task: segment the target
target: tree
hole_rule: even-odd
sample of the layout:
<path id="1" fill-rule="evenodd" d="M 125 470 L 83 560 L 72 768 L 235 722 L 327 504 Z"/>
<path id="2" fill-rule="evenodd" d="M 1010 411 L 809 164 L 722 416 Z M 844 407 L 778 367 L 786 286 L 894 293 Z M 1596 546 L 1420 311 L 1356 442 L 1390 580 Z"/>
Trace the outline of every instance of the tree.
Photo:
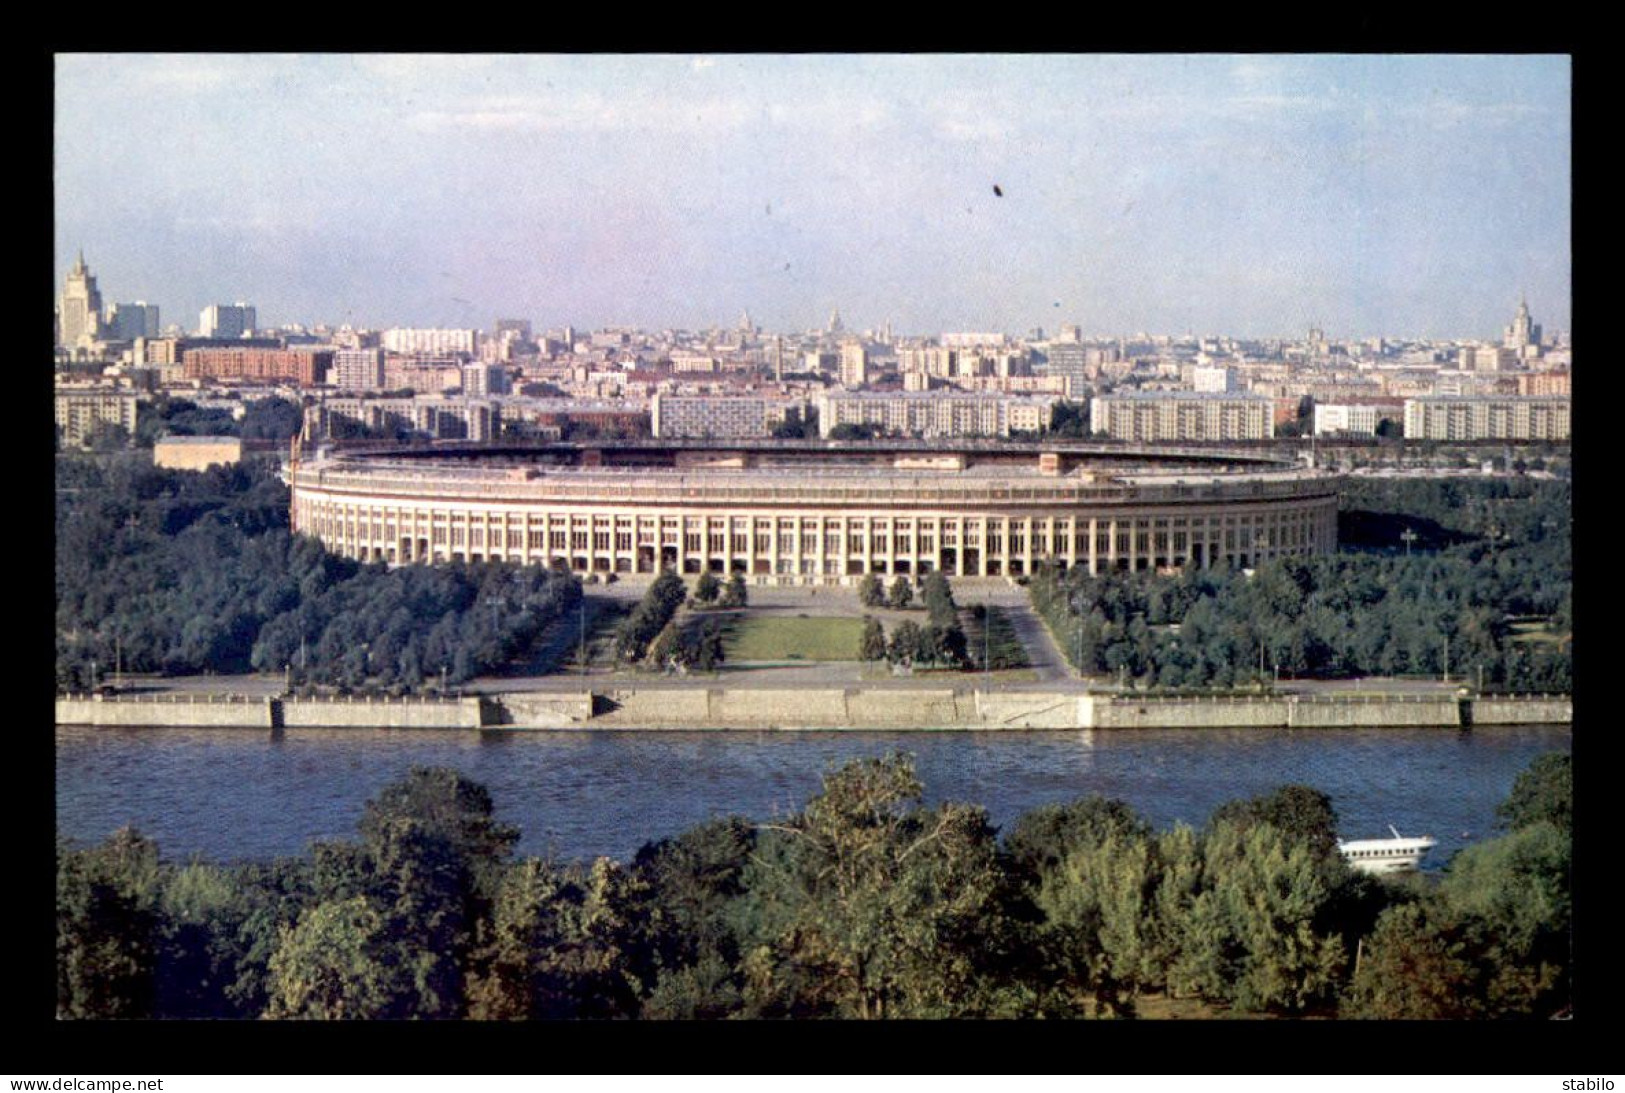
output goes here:
<path id="1" fill-rule="evenodd" d="M 1113 837 L 1125 842 L 1151 835 L 1151 826 L 1124 801 L 1093 795 L 1062 804 L 1041 805 L 1021 815 L 1005 837 L 1005 851 L 1017 876 L 1023 883 L 1036 884 L 1044 872 L 1055 870 L 1077 848 L 1100 844 Z"/>
<path id="2" fill-rule="evenodd" d="M 1008 925 L 993 830 L 982 810 L 953 804 L 925 810 L 920 804 L 923 791 L 910 760 L 900 755 L 852 762 L 826 776 L 822 793 L 787 823 L 767 826 L 747 874 L 750 932 L 744 966 L 745 1013 L 758 1016 L 917 1017 L 986 1016 L 1000 1012 L 1008 1000 L 1000 981 L 1001 958 L 1008 950 Z"/>
<path id="3" fill-rule="evenodd" d="M 857 593 L 859 601 L 863 606 L 873 608 L 884 606 L 884 590 L 881 577 L 873 572 L 865 575 L 858 585 Z"/>
<path id="4" fill-rule="evenodd" d="M 894 610 L 906 609 L 911 603 L 913 598 L 913 589 L 907 577 L 899 575 L 894 581 L 891 587 L 887 604 Z"/>
<path id="5" fill-rule="evenodd" d="M 696 603 L 707 606 L 716 602 L 721 590 L 721 585 L 713 574 L 708 570 L 702 573 L 695 587 L 693 597 Z"/>
<path id="6" fill-rule="evenodd" d="M 506 873 L 492 911 L 491 924 L 477 958 L 477 968 L 468 987 L 469 1017 L 475 1020 L 530 1020 L 574 1016 L 568 984 L 556 972 L 557 953 L 569 943 L 574 909 L 570 887 L 561 872 L 537 859 L 527 859 Z"/>
<path id="7" fill-rule="evenodd" d="M 1303 844 L 1318 862 L 1340 864 L 1342 860 L 1337 847 L 1337 816 L 1328 795 L 1311 787 L 1300 785 L 1286 785 L 1264 795 L 1245 800 L 1228 802 L 1215 811 L 1211 822 L 1214 827 L 1229 823 L 1246 829 L 1262 823 L 1274 827 L 1290 842 Z"/>
<path id="8" fill-rule="evenodd" d="M 1469 921 L 1449 908 L 1442 900 L 1431 899 L 1391 906 L 1381 914 L 1371 935 L 1362 944 L 1361 962 L 1349 986 L 1341 1011 L 1344 1017 L 1411 1020 L 1464 1019 L 1484 1017 L 1483 970 L 1478 959 L 1479 942 Z"/>
<path id="9" fill-rule="evenodd" d="M 487 922 L 517 831 L 495 820 L 489 791 L 451 769 L 419 767 L 386 788 L 366 804 L 360 824 L 362 843 L 354 862 L 359 868 L 359 891 L 368 897 L 370 905 L 381 913 L 392 964 L 407 977 L 408 998 L 401 1003 L 414 1017 L 462 1017 L 467 1009 L 464 992 L 478 930 Z"/>
<path id="10" fill-rule="evenodd" d="M 1273 825 L 1216 823 L 1203 841 L 1203 872 L 1206 889 L 1191 902 L 1191 923 L 1180 954 L 1202 994 L 1247 1011 L 1267 1010 L 1297 1012 L 1329 1001 L 1347 958 L 1340 938 L 1316 927 L 1331 895 L 1321 865 L 1305 841 L 1289 839 Z"/>
<path id="11" fill-rule="evenodd" d="M 887 656 L 887 645 L 883 625 L 873 616 L 864 616 L 863 627 L 860 638 L 859 659 L 869 662 L 884 660 Z"/>
<path id="12" fill-rule="evenodd" d="M 741 608 L 747 606 L 748 594 L 746 583 L 742 574 L 736 573 L 731 576 L 729 581 L 723 590 L 721 605 L 728 608 Z"/>
<path id="13" fill-rule="evenodd" d="M 1572 848 L 1569 835 L 1548 822 L 1538 822 L 1464 849 L 1452 859 L 1438 892 L 1453 910 L 1481 923 L 1485 940 L 1479 960 L 1490 972 L 1482 994 L 1490 1016 L 1548 1016 L 1567 1003 L 1571 947 L 1572 901 L 1570 883 Z"/>
<path id="14" fill-rule="evenodd" d="M 651 666 L 663 670 L 667 670 L 682 662 L 682 635 L 675 619 L 666 624 L 649 647 L 647 658 Z"/>
<path id="15" fill-rule="evenodd" d="M 888 643 L 888 660 L 892 663 L 909 665 L 921 658 L 921 628 L 911 620 L 906 620 L 894 629 Z"/>
<path id="16" fill-rule="evenodd" d="M 296 926 L 285 930 L 279 947 L 270 962 L 272 989 L 268 1018 L 339 1019 L 397 1018 L 415 1015 L 403 1004 L 407 991 L 402 969 L 391 960 L 383 916 L 362 896 L 321 904 L 301 915 Z"/>
<path id="17" fill-rule="evenodd" d="M 1568 753 L 1553 753 L 1539 756 L 1518 776 L 1507 799 L 1496 810 L 1502 827 L 1513 830 L 1541 822 L 1550 823 L 1566 835 L 1572 833 L 1572 809 L 1573 787 L 1572 758 Z"/>
<path id="18" fill-rule="evenodd" d="M 1103 840 L 1073 846 L 1057 868 L 1044 872 L 1031 898 L 1043 917 L 1037 941 L 1047 982 L 1063 992 L 1062 1005 L 1077 1005 L 1084 995 L 1092 996 L 1094 1012 L 1103 1015 L 1133 1014 L 1133 997 L 1157 972 L 1148 966 L 1159 953 L 1154 945 L 1156 922 L 1151 912 L 1159 871 L 1149 834 L 1124 837 L 1111 833 Z"/>
<path id="19" fill-rule="evenodd" d="M 56 908 L 57 1011 L 60 1018 L 144 1018 L 153 1016 L 159 921 L 158 906 L 160 883 L 157 845 L 133 829 L 124 827 L 99 846 L 82 851 L 58 847 Z"/>
<path id="20" fill-rule="evenodd" d="M 283 442 L 300 433 L 303 427 L 303 407 L 297 402 L 275 397 L 247 401 L 240 424 L 240 435 L 245 439 L 266 439 Z"/>
<path id="21" fill-rule="evenodd" d="M 725 646 L 720 623 L 714 618 L 706 620 L 702 627 L 692 635 L 692 642 L 687 652 L 687 662 L 698 670 L 707 672 L 714 671 L 721 667 L 725 659 Z"/>
<path id="22" fill-rule="evenodd" d="M 124 425 L 114 422 L 101 421 L 96 423 L 85 435 L 83 445 L 95 452 L 105 454 L 123 450 L 130 445 L 130 432 Z"/>

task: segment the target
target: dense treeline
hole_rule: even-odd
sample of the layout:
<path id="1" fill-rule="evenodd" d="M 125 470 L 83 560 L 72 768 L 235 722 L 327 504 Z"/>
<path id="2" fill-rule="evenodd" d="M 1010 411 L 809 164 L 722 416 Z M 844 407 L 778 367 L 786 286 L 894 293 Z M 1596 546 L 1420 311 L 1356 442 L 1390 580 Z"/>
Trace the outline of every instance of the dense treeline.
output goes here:
<path id="1" fill-rule="evenodd" d="M 56 515 L 57 686 L 77 690 L 110 677 L 113 670 L 170 673 L 281 671 L 290 666 L 302 682 L 349 687 L 412 688 L 434 677 L 455 683 L 496 668 L 528 651 L 550 622 L 579 601 L 579 581 L 565 573 L 495 564 L 441 567 L 365 565 L 329 554 L 316 540 L 288 532 L 288 492 L 270 469 L 255 464 L 197 472 L 157 470 L 138 458 L 95 461 L 59 458 Z"/>
<path id="2" fill-rule="evenodd" d="M 162 436 L 238 436 L 245 439 L 287 440 L 301 431 L 303 424 L 303 407 L 296 401 L 273 396 L 243 402 L 241 418 L 222 407 L 201 407 L 186 399 L 165 396 L 139 405 L 134 441 L 141 446 L 150 447 Z"/>
<path id="3" fill-rule="evenodd" d="M 1029 582 L 1033 600 L 1073 663 L 1084 672 L 1113 675 L 1151 687 L 1228 687 L 1281 676 L 1442 675 L 1447 667 L 1455 678 L 1514 691 L 1568 691 L 1572 682 L 1572 573 L 1568 484 L 1557 482 L 1399 480 L 1353 482 L 1346 504 L 1370 506 L 1343 513 L 1368 537 L 1345 546 L 1385 545 L 1382 553 L 1351 551 L 1332 556 L 1281 560 L 1261 565 L 1252 575 L 1232 570 L 1188 570 L 1178 578 L 1041 569 Z M 1409 528 L 1417 539 L 1398 539 Z"/>
<path id="4" fill-rule="evenodd" d="M 418 769 L 367 804 L 356 840 L 315 844 L 306 858 L 237 866 L 163 863 L 153 842 L 126 829 L 96 848 L 58 847 L 58 1013 L 64 1017 L 410 1018 L 1027 1017 L 1134 1016 L 1152 995 L 1201 1000 L 1211 1011 L 1387 1017 L 1548 1017 L 1568 1004 L 1570 766 L 1567 755 L 1546 756 L 1523 774 L 1503 813 L 1509 833 L 1458 853 L 1439 882 L 1415 876 L 1389 882 L 1351 872 L 1335 849 L 1335 815 L 1324 795 L 1302 786 L 1223 806 L 1204 827 L 1154 831 L 1124 803 L 1091 797 L 1023 815 L 1001 840 L 981 808 L 951 803 L 927 807 L 910 760 L 898 755 L 846 764 L 799 813 L 770 823 L 723 818 L 643 847 L 629 865 L 602 858 L 588 866 L 512 856 L 518 833 L 495 818 L 489 793 L 450 770 Z"/>

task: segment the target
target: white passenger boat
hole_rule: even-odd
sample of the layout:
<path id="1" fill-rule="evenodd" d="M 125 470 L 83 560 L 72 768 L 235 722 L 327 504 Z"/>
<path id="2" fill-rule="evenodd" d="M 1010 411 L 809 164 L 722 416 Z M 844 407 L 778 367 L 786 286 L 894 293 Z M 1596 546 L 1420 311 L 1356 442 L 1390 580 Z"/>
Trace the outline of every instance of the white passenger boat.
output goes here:
<path id="1" fill-rule="evenodd" d="M 1438 844 L 1431 836 L 1404 837 L 1390 824 L 1393 839 L 1339 841 L 1339 849 L 1351 867 L 1364 872 L 1377 874 L 1403 872 L 1417 869 L 1428 850 Z"/>

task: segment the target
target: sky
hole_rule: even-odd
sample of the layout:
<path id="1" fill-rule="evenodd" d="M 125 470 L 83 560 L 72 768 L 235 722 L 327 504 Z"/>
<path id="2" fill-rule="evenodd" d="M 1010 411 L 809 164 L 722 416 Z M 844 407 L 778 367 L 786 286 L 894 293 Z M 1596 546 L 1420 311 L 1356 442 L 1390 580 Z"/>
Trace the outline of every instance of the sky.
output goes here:
<path id="1" fill-rule="evenodd" d="M 492 327 L 498 318 L 527 318 L 540 327 L 732 328 L 743 313 L 773 332 L 821 328 L 836 309 L 849 330 L 1026 332 L 1075 324 L 1094 336 L 1152 333 L 1294 338 L 1316 325 L 1333 337 L 1498 338 L 1523 296 L 1548 332 L 1568 328 L 1570 304 L 1571 64 L 1566 56 L 1210 55 L 61 55 L 55 59 L 55 276 L 57 289 L 81 248 L 107 304 L 144 300 L 189 330 L 208 303 L 252 302 L 262 324 Z"/>

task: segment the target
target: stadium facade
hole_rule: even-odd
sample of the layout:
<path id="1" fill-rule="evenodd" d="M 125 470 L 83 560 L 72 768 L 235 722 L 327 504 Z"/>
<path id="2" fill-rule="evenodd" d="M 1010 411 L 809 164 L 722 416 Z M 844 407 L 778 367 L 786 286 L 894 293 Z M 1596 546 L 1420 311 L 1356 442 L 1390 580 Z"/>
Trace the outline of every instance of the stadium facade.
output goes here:
<path id="1" fill-rule="evenodd" d="M 1332 552 L 1336 546 L 1338 476 L 1259 455 L 1101 445 L 1022 447 L 972 442 L 874 442 L 869 444 L 654 442 L 516 448 L 466 445 L 321 452 L 288 465 L 293 525 L 346 557 L 389 563 L 496 560 L 567 567 L 582 574 L 740 573 L 755 584 L 845 584 L 869 574 L 1021 577 L 1045 563 L 1095 572 L 1251 565 L 1275 557 Z"/>

